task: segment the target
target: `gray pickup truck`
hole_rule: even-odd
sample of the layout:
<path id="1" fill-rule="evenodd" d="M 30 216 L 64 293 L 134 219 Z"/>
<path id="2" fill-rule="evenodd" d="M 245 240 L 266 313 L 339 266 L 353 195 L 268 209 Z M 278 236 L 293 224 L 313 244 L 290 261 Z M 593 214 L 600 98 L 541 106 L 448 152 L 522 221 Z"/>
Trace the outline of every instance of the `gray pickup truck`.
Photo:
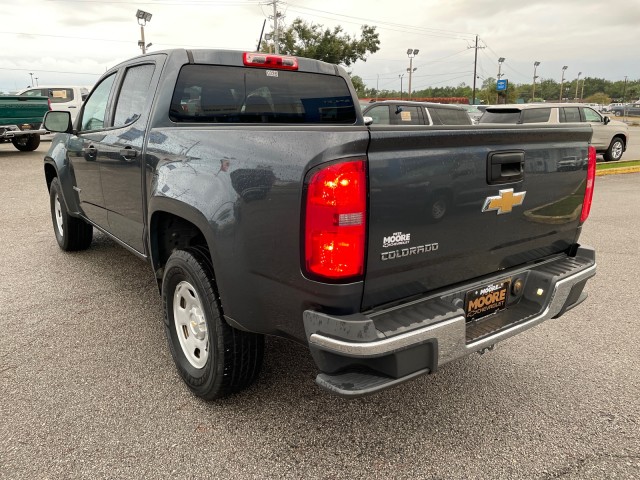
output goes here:
<path id="1" fill-rule="evenodd" d="M 44 121 L 47 130 L 58 132 L 43 162 L 55 236 L 63 251 L 88 249 L 96 228 L 151 265 L 165 308 L 164 328 L 178 371 L 193 393 L 210 400 L 244 389 L 257 378 L 263 360 L 265 334 L 283 337 L 307 345 L 318 369 L 317 384 L 330 391 L 350 398 L 371 393 L 427 373 L 459 357 L 492 349 L 494 344 L 575 307 L 586 298 L 583 288 L 596 269 L 594 250 L 578 243 L 581 227 L 589 214 L 595 176 L 595 151 L 589 144 L 591 128 L 579 125 L 493 126 L 367 126 L 348 76 L 341 67 L 309 59 L 249 52 L 177 49 L 140 56 L 111 68 L 96 84 L 73 125 L 68 112 L 50 112 Z M 562 171 L 557 166 L 570 157 L 576 168 Z"/>

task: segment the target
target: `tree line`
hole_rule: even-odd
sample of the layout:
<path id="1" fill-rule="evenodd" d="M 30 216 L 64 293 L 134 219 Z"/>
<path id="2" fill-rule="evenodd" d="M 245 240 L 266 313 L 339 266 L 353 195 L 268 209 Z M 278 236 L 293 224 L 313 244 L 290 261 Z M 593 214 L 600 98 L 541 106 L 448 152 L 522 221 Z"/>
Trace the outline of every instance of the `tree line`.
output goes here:
<path id="1" fill-rule="evenodd" d="M 603 78 L 585 77 L 584 79 L 567 81 L 562 84 L 563 94 L 560 98 L 560 83 L 553 79 L 543 79 L 535 84 L 535 93 L 531 82 L 519 84 L 510 83 L 504 99 L 505 103 L 555 101 L 582 101 L 590 103 L 607 104 L 614 102 L 634 102 L 640 100 L 640 79 L 628 81 L 610 81 Z M 463 82 L 456 86 L 443 86 L 412 90 L 412 97 L 468 97 L 471 103 L 473 95 L 472 87 Z M 360 98 L 400 98 L 402 93 L 398 90 L 378 90 L 366 86 L 360 77 L 353 76 L 352 81 Z M 497 104 L 496 78 L 491 77 L 484 80 L 476 89 L 476 103 Z M 401 96 L 407 98 L 406 89 Z"/>

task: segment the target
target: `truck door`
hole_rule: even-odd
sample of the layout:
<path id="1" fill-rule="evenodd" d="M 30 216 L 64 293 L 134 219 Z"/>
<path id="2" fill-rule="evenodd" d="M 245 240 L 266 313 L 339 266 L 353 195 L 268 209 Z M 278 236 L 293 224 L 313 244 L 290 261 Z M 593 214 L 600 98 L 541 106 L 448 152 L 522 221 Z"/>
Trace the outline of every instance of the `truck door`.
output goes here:
<path id="1" fill-rule="evenodd" d="M 118 91 L 115 101 L 112 127 L 109 133 L 110 140 L 99 153 L 102 186 L 108 218 L 109 231 L 122 241 L 139 252 L 144 253 L 144 243 L 143 239 L 144 225 L 143 198 L 143 151 L 145 132 L 147 127 L 153 94 L 159 78 L 163 56 L 155 56 L 127 66 L 120 78 Z"/>
<path id="2" fill-rule="evenodd" d="M 75 180 L 73 187 L 77 193 L 80 207 L 85 216 L 97 225 L 104 228 L 108 226 L 98 160 L 98 154 L 109 133 L 106 129 L 108 124 L 109 105 L 116 77 L 115 73 L 103 79 L 86 102 L 78 128 L 77 135 L 71 136 L 68 146 L 68 155 L 71 169 Z"/>

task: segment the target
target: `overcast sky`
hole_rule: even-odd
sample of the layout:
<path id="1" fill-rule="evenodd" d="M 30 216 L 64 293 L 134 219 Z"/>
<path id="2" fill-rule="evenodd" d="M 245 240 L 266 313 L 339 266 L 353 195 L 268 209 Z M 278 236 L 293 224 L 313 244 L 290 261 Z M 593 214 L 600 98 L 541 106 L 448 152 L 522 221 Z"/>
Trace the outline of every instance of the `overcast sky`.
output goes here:
<path id="1" fill-rule="evenodd" d="M 560 81 L 562 65 L 568 66 L 564 79 L 573 80 L 579 74 L 611 80 L 640 79 L 640 0 L 280 0 L 278 9 L 289 24 L 297 17 L 330 27 L 340 25 L 350 34 L 359 35 L 361 24 L 375 25 L 380 35 L 381 48 L 364 62 L 358 61 L 349 70 L 363 78 L 367 86 L 399 90 L 399 77 L 408 67 L 407 48 L 420 49 L 414 62 L 413 90 L 441 85 L 472 84 L 475 34 L 479 35 L 478 66 L 479 82 L 498 73 L 498 57 L 506 58 L 501 70 L 512 83 L 531 83 L 534 61 L 541 62 L 537 72 L 540 77 Z M 141 32 L 134 15 L 139 7 L 154 16 L 145 28 L 146 41 L 152 43 L 150 51 L 179 47 L 255 50 L 264 19 L 274 12 L 268 1 L 248 0 L 111 0 L 0 0 L 0 91 L 14 91 L 31 85 L 31 72 L 39 84 L 93 85 L 106 69 L 141 52 L 137 44 Z"/>

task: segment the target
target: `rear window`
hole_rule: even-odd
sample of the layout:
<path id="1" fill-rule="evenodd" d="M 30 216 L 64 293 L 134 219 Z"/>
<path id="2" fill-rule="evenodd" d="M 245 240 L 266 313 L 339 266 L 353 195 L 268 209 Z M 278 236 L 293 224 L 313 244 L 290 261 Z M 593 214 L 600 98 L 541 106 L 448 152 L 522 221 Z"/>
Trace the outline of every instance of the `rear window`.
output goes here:
<path id="1" fill-rule="evenodd" d="M 180 72 L 170 107 L 170 119 L 176 122 L 237 123 L 301 123 L 324 124 L 353 124 L 356 120 L 356 110 L 347 84 L 343 78 L 336 76 L 292 71 L 208 65 L 185 65 Z"/>
<path id="2" fill-rule="evenodd" d="M 472 123 L 466 111 L 459 110 L 451 108 L 443 108 L 429 107 L 428 109 L 433 121 L 434 125 L 471 125 Z"/>
<path id="3" fill-rule="evenodd" d="M 490 123 L 516 124 L 520 121 L 520 110 L 516 109 L 512 109 L 492 110 L 487 109 L 481 118 L 480 117 L 479 123 L 483 124 Z"/>

